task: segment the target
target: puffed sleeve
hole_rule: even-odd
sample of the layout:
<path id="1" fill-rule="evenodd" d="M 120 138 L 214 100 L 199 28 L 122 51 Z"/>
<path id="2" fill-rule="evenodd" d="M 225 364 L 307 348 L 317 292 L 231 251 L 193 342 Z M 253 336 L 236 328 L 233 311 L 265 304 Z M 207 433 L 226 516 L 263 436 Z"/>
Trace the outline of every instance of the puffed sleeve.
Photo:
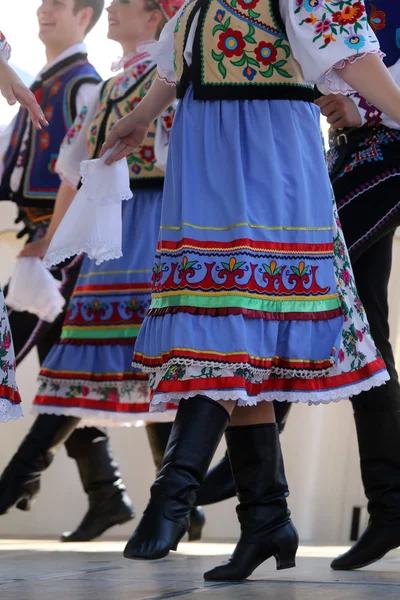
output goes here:
<path id="1" fill-rule="evenodd" d="M 0 54 L 1 58 L 7 61 L 8 61 L 11 55 L 11 48 L 6 39 L 3 33 L 0 30 Z"/>
<path id="2" fill-rule="evenodd" d="M 347 93 L 354 91 L 341 79 L 339 70 L 345 66 L 346 61 L 353 62 L 369 53 L 377 53 L 383 56 L 379 49 L 379 43 L 368 22 L 365 6 L 363 0 L 280 0 L 280 10 L 286 29 L 290 45 L 294 56 L 302 67 L 306 83 L 327 85 L 331 93 Z"/>
<path id="3" fill-rule="evenodd" d="M 80 168 L 81 162 L 89 158 L 87 136 L 88 130 L 96 114 L 103 83 L 100 83 L 97 87 L 97 93 L 92 95 L 92 99 L 89 105 L 83 107 L 65 137 L 61 146 L 55 169 L 63 181 L 75 189 L 80 181 Z"/>
<path id="4" fill-rule="evenodd" d="M 174 31 L 176 23 L 180 13 L 178 12 L 164 27 L 158 41 L 147 46 L 146 49 L 149 53 L 151 58 L 157 65 L 159 78 L 165 81 L 171 85 L 175 85 L 176 80 L 174 66 Z"/>

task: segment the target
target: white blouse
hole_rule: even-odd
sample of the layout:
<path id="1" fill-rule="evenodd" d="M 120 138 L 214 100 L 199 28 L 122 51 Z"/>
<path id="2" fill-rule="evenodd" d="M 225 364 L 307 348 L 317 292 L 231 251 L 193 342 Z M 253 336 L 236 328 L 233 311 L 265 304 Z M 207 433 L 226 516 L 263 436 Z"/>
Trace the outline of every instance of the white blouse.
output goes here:
<path id="1" fill-rule="evenodd" d="M 80 170 L 81 163 L 89 158 L 89 150 L 87 141 L 88 131 L 97 113 L 99 105 L 101 93 L 104 83 L 100 83 L 97 87 L 89 103 L 81 111 L 76 118 L 71 128 L 68 132 L 62 144 L 55 169 L 63 181 L 75 189 L 78 185 L 81 177 Z M 157 120 L 154 151 L 156 159 L 156 166 L 165 171 L 166 167 L 170 128 L 162 116 Z M 119 79 L 123 82 L 123 89 L 126 90 L 133 84 L 133 80 L 139 63 L 135 63 L 122 72 Z M 166 111 L 165 117 L 170 116 L 170 111 Z M 118 88 L 118 80 L 115 87 Z"/>
<path id="2" fill-rule="evenodd" d="M 365 19 L 365 7 L 362 0 L 352 0 L 350 8 L 352 12 L 349 18 L 348 13 L 343 17 L 341 11 L 333 11 L 331 0 L 280 0 L 280 11 L 294 57 L 300 63 L 307 84 L 326 84 L 332 93 L 347 93 L 353 90 L 340 78 L 338 70 L 344 66 L 346 61 L 353 62 L 368 53 L 380 53 L 378 40 Z M 174 30 L 176 22 L 185 6 L 166 24 L 158 42 L 148 49 L 152 58 L 157 65 L 160 78 L 173 85 L 176 81 L 173 65 L 174 39 Z M 192 61 L 192 52 L 194 37 L 199 17 L 198 12 L 191 26 L 185 50 L 185 60 L 189 66 Z M 345 18 L 349 20 L 342 28 L 341 21 Z"/>
<path id="3" fill-rule="evenodd" d="M 3 33 L 0 30 L 0 55 L 3 60 L 8 61 L 11 55 L 11 48 L 6 39 Z"/>

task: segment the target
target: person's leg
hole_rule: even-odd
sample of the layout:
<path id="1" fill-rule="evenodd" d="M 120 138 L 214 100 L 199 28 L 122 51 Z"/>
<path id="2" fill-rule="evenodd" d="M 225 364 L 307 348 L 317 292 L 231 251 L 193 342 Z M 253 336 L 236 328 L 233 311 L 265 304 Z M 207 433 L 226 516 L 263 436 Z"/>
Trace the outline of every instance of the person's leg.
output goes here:
<path id="1" fill-rule="evenodd" d="M 366 565 L 379 559 L 392 549 L 400 545 L 400 387 L 392 349 L 389 338 L 388 285 L 391 273 L 393 232 L 383 237 L 358 258 L 353 266 L 355 278 L 361 300 L 365 308 L 374 340 L 385 361 L 391 380 L 385 385 L 362 393 L 352 399 L 360 456 L 361 472 L 370 515 L 370 522 L 368 528 L 349 552 L 333 561 L 332 569 L 355 569 Z"/>
<path id="2" fill-rule="evenodd" d="M 231 417 L 230 427 L 225 431 L 229 456 L 238 494 L 239 503 L 237 512 L 241 528 L 241 536 L 233 554 L 227 563 L 215 568 L 204 575 L 207 581 L 240 580 L 247 578 L 261 563 L 275 555 L 278 570 L 294 567 L 298 543 L 298 534 L 291 521 L 286 499 L 289 493 L 285 475 L 278 428 L 275 419 L 273 403 L 262 402 L 253 407 L 236 408 Z"/>
<path id="3" fill-rule="evenodd" d="M 153 559 L 165 557 L 171 550 L 175 550 L 179 542 L 189 527 L 191 511 L 196 502 L 197 496 L 214 454 L 228 423 L 230 414 L 236 403 L 227 401 L 220 403 L 203 396 L 199 395 L 187 400 L 181 400 L 168 442 L 161 470 L 151 489 L 151 499 L 137 528 L 129 540 L 124 552 L 125 558 L 138 559 Z"/>
<path id="4" fill-rule="evenodd" d="M 64 443 L 75 429 L 80 420 L 79 418 L 43 414 L 39 415 L 0 478 L 0 514 L 4 514 L 14 506 L 22 510 L 29 510 L 34 499 L 39 494 L 41 473 L 48 468 L 60 446 Z"/>
<path id="5" fill-rule="evenodd" d="M 115 525 L 122 524 L 134 518 L 135 514 L 133 505 L 126 492 L 126 488 L 122 480 L 118 465 L 114 459 L 110 447 L 110 442 L 106 430 L 93 427 L 86 427 L 75 430 L 65 443 L 68 456 L 76 461 L 77 467 L 84 490 L 88 497 L 89 507 L 81 523 L 75 531 L 64 533 L 60 540 L 64 542 L 83 542 L 93 540 Z"/>

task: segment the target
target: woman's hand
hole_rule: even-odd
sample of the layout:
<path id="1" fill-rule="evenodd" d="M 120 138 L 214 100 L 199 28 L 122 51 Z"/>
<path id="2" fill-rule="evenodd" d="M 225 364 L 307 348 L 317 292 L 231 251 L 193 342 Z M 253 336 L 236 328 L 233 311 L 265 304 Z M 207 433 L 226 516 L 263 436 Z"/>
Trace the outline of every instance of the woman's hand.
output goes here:
<path id="1" fill-rule="evenodd" d="M 51 241 L 44 237 L 44 238 L 27 244 L 22 250 L 18 256 L 18 258 L 27 257 L 34 257 L 42 259 L 46 254 Z"/>
<path id="2" fill-rule="evenodd" d="M 9 105 L 13 105 L 18 102 L 27 109 L 34 125 L 38 129 L 42 129 L 42 125 L 47 127 L 48 123 L 43 113 L 32 92 L 27 88 L 19 77 L 7 63 L 1 59 L 0 62 L 0 89 L 1 93 L 7 101 Z"/>
<path id="3" fill-rule="evenodd" d="M 359 113 L 356 105 L 352 98 L 339 94 L 329 94 L 331 95 L 321 97 L 315 102 L 320 108 L 322 115 L 326 117 L 329 124 L 335 129 L 340 129 L 346 127 L 360 127 L 362 123 L 361 117 Z"/>
<path id="4" fill-rule="evenodd" d="M 104 156 L 106 152 L 116 146 L 114 150 L 106 160 L 106 164 L 109 165 L 127 156 L 143 143 L 146 137 L 150 124 L 139 122 L 135 111 L 120 120 L 113 128 L 107 137 L 105 142 L 102 147 L 100 157 Z"/>

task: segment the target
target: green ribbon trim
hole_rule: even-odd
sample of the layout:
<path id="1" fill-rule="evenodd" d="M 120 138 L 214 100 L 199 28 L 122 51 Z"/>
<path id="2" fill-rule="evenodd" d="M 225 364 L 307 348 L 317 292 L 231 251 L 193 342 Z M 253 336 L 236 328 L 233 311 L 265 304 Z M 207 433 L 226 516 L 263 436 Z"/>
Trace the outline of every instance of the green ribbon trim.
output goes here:
<path id="1" fill-rule="evenodd" d="M 136 338 L 140 329 L 140 325 L 134 325 L 123 329 L 115 328 L 100 329 L 96 328 L 84 330 L 64 327 L 62 332 L 61 339 L 117 339 Z"/>
<path id="2" fill-rule="evenodd" d="M 340 308 L 340 302 L 338 297 L 324 300 L 311 300 L 307 301 L 299 300 L 275 301 L 252 298 L 245 298 L 238 296 L 201 296 L 180 295 L 157 298 L 153 298 L 149 310 L 175 306 L 186 306 L 206 308 L 225 308 L 236 307 L 273 313 L 310 313 L 334 310 Z"/>

